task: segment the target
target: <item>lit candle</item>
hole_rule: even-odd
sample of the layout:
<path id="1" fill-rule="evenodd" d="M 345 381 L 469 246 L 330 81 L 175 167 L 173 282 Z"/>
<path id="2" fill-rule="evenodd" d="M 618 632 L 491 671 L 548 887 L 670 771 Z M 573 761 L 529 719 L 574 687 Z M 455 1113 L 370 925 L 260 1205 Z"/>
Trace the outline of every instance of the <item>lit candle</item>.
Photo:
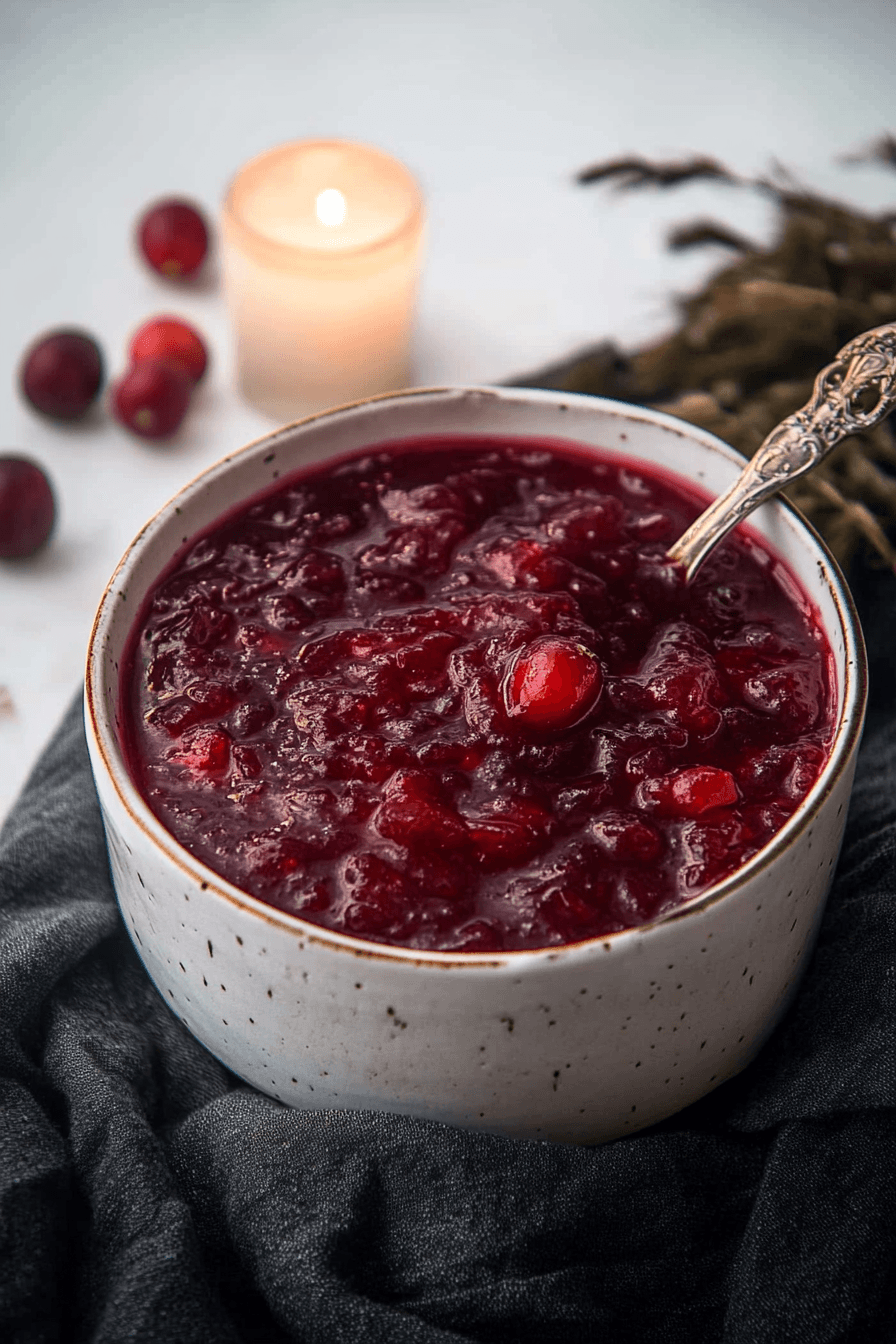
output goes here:
<path id="1" fill-rule="evenodd" d="M 223 206 L 222 232 L 225 281 L 236 334 L 238 378 L 242 392 L 255 405 L 280 421 L 408 384 L 412 319 L 423 236 L 423 206 L 418 186 L 408 170 L 392 158 L 368 146 L 342 141 L 308 141 L 288 144 L 269 151 L 246 165 L 231 184 Z"/>

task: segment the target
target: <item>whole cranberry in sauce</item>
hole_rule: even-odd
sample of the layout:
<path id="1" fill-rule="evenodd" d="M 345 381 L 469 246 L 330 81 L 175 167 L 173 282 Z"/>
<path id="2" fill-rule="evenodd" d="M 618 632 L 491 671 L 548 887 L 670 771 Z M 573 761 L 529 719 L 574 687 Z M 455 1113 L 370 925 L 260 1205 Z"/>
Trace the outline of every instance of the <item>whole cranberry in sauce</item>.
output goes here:
<path id="1" fill-rule="evenodd" d="M 736 871 L 783 827 L 822 770 L 833 732 L 830 653 L 814 611 L 768 551 L 738 535 L 720 545 L 688 587 L 665 559 L 665 548 L 706 502 L 656 470 L 568 445 L 486 439 L 443 439 L 388 445 L 296 476 L 191 541 L 152 590 L 133 635 L 121 683 L 131 770 L 155 814 L 194 855 L 244 890 L 290 913 L 359 937 L 420 948 L 481 952 L 550 946 L 598 936 L 650 920 Z"/>
<path id="2" fill-rule="evenodd" d="M 517 651 L 504 683 L 504 695 L 508 716 L 534 731 L 551 732 L 573 727 L 589 713 L 598 698 L 602 685 L 602 675 L 598 659 L 586 648 L 569 639 L 547 636 Z"/>

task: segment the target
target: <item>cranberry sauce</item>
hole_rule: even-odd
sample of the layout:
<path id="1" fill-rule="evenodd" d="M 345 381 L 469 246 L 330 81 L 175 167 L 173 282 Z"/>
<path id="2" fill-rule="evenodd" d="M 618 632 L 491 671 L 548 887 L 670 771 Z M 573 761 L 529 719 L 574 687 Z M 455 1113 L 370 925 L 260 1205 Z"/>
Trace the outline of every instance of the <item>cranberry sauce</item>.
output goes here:
<path id="1" fill-rule="evenodd" d="M 129 648 L 122 686 L 131 771 L 155 815 L 193 854 L 244 891 L 317 924 L 376 941 L 425 949 L 484 951 L 552 946 L 639 925 L 731 874 L 778 832 L 819 775 L 834 734 L 830 652 L 809 603 L 797 603 L 793 578 L 754 540 L 733 537 L 716 549 L 689 588 L 663 553 L 704 506 L 695 493 L 647 468 L 558 444 L 454 438 L 388 445 L 296 477 L 192 541 L 151 591 Z"/>

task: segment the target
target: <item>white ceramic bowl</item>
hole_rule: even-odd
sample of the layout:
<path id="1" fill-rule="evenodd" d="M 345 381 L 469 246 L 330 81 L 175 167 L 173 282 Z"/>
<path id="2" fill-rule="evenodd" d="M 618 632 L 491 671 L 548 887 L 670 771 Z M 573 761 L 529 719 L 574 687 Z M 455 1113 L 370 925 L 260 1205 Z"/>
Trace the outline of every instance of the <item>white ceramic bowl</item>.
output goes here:
<path id="1" fill-rule="evenodd" d="M 181 544 L 238 503 L 309 463 L 385 441 L 441 433 L 560 438 L 619 452 L 681 473 L 716 495 L 729 483 L 741 465 L 736 453 L 712 436 L 662 414 L 598 399 L 546 392 L 486 388 L 410 391 L 315 416 L 253 444 L 201 474 L 147 524 L 125 555 L 104 596 L 90 642 L 86 688 L 88 740 L 121 911 L 139 955 L 165 1001 L 206 1047 L 245 1080 L 292 1106 L 389 1110 L 522 1137 L 591 1143 L 633 1132 L 675 1113 L 745 1067 L 781 1018 L 810 954 L 840 846 L 864 710 L 865 666 L 861 637 L 848 590 L 820 541 L 792 509 L 776 502 L 754 515 L 753 524 L 788 564 L 818 609 L 836 664 L 837 730 L 829 762 L 809 795 L 774 840 L 737 873 L 660 922 L 565 947 L 494 954 L 425 953 L 344 936 L 282 913 L 236 889 L 190 855 L 158 822 L 131 782 L 119 741 L 119 661 L 132 623 L 150 586 Z"/>

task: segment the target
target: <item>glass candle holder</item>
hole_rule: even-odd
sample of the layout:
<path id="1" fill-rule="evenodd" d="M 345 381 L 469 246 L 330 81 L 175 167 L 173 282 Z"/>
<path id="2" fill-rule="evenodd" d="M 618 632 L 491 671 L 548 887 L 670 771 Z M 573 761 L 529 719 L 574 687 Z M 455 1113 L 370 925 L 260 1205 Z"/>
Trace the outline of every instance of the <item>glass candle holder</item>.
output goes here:
<path id="1" fill-rule="evenodd" d="M 424 209 L 418 185 L 405 166 L 373 147 L 345 141 L 302 141 L 279 146 L 251 161 L 236 176 L 225 197 L 222 215 L 222 247 L 225 284 L 235 332 L 237 375 L 241 391 L 253 405 L 281 421 L 373 394 L 399 389 L 409 382 L 411 334 L 423 239 Z"/>

